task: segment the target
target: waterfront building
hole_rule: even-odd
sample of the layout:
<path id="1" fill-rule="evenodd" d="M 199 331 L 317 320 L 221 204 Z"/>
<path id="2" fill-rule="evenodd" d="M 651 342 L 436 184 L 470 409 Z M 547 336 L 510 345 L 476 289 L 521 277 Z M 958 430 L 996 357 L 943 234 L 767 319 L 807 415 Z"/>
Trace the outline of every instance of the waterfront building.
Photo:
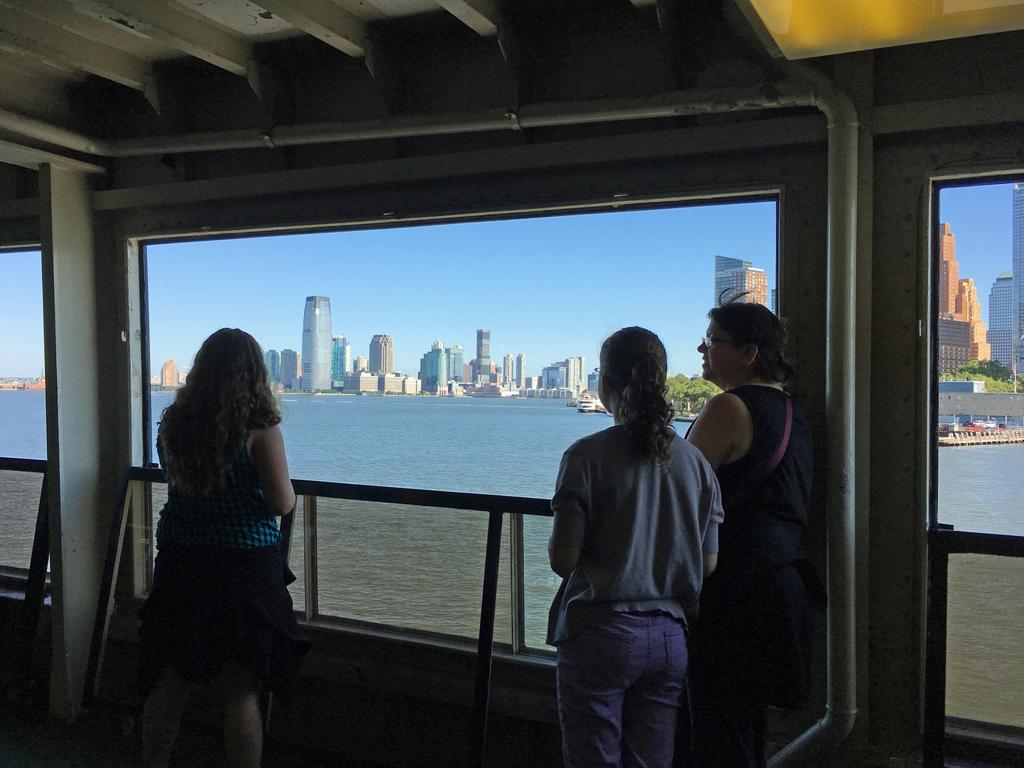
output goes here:
<path id="1" fill-rule="evenodd" d="M 734 258 L 715 255 L 715 275 L 714 294 L 712 306 L 717 306 L 722 299 L 728 301 L 733 294 L 733 273 L 752 267 L 751 262 Z"/>
<path id="2" fill-rule="evenodd" d="M 161 369 L 160 382 L 163 387 L 178 387 L 178 368 L 175 360 L 168 360 L 163 363 Z"/>
<path id="3" fill-rule="evenodd" d="M 1014 312 L 1013 317 L 1012 338 L 1015 343 L 1016 350 L 1014 371 L 1024 371 L 1024 345 L 1018 343 L 1024 331 L 1024 262 L 1024 183 L 1018 182 L 1012 186 L 1012 284 Z"/>
<path id="4" fill-rule="evenodd" d="M 987 339 L 987 332 L 985 324 L 981 319 L 981 309 L 976 286 L 972 278 L 960 279 L 959 291 L 957 302 L 957 313 L 963 322 L 968 322 L 969 344 L 969 359 L 983 361 L 991 359 L 991 349 Z"/>
<path id="5" fill-rule="evenodd" d="M 388 374 L 394 372 L 394 345 L 392 337 L 386 334 L 376 334 L 371 338 L 369 349 L 369 373 Z"/>
<path id="6" fill-rule="evenodd" d="M 346 374 L 344 378 L 344 389 L 346 393 L 379 392 L 379 375 L 368 373 L 365 369 Z"/>
<path id="7" fill-rule="evenodd" d="M 768 306 L 768 283 L 767 274 L 764 270 L 754 267 L 749 267 L 744 269 L 734 271 L 731 276 L 732 284 L 732 291 L 731 296 L 743 303 L 755 303 Z"/>
<path id="8" fill-rule="evenodd" d="M 510 353 L 503 356 L 502 375 L 502 383 L 507 384 L 513 384 L 513 357 Z"/>
<path id="9" fill-rule="evenodd" d="M 939 300 L 938 311 L 940 318 L 963 321 L 962 317 L 956 317 L 956 306 L 959 287 L 958 264 L 955 257 L 955 237 L 948 223 L 941 223 L 939 237 L 940 245 L 939 290 Z"/>
<path id="10" fill-rule="evenodd" d="M 355 358 L 353 366 L 352 372 L 356 373 L 365 372 L 369 372 L 369 364 L 367 356 L 360 355 Z"/>
<path id="11" fill-rule="evenodd" d="M 399 394 L 403 393 L 404 385 L 404 381 L 408 379 L 406 376 L 394 373 L 382 373 L 377 375 L 378 388 L 378 392 L 388 394 Z"/>
<path id="12" fill-rule="evenodd" d="M 600 373 L 599 374 L 600 368 L 595 368 L 587 377 L 587 391 L 597 392 Z"/>
<path id="13" fill-rule="evenodd" d="M 1013 272 L 1002 272 L 993 284 L 989 297 L 988 326 L 987 336 L 991 349 L 991 359 L 995 360 L 1008 368 L 1013 366 L 1014 331 L 1013 276 Z"/>
<path id="14" fill-rule="evenodd" d="M 301 365 L 302 389 L 307 392 L 331 390 L 332 338 L 331 306 L 329 297 L 321 296 L 307 296 L 305 302 L 303 321 L 302 354 Z"/>
<path id="15" fill-rule="evenodd" d="M 584 389 L 585 378 L 584 377 L 584 358 L 581 356 L 570 356 L 564 363 L 566 371 L 566 381 L 565 386 L 572 392 L 573 396 L 578 396 Z"/>
<path id="16" fill-rule="evenodd" d="M 545 389 L 557 389 L 566 388 L 567 376 L 568 372 L 564 361 L 543 368 L 541 374 L 541 383 L 540 388 Z"/>
<path id="17" fill-rule="evenodd" d="M 489 377 L 493 372 L 490 356 L 490 345 L 491 329 L 477 329 L 476 334 L 476 356 L 474 361 L 474 380 L 485 378 L 489 380 Z"/>
<path id="18" fill-rule="evenodd" d="M 515 371 L 515 384 L 520 389 L 526 389 L 526 380 L 527 378 L 525 374 L 526 362 L 524 354 L 521 353 L 516 356 Z"/>
<path id="19" fill-rule="evenodd" d="M 281 380 L 281 364 L 280 355 L 276 349 L 269 349 L 264 353 L 264 358 L 270 381 L 274 384 L 279 384 Z"/>
<path id="20" fill-rule="evenodd" d="M 473 360 L 469 363 L 464 363 L 462 367 L 462 382 L 473 382 Z"/>
<path id="21" fill-rule="evenodd" d="M 970 360 L 970 338 L 969 323 L 952 319 L 940 318 L 938 322 L 938 338 L 939 342 L 938 371 L 939 375 L 950 373 Z"/>
<path id="22" fill-rule="evenodd" d="M 435 341 L 429 351 L 422 356 L 419 375 L 422 391 L 438 394 L 444 394 L 447 390 L 448 378 L 448 357 L 442 341 Z"/>
<path id="23" fill-rule="evenodd" d="M 286 389 L 297 389 L 300 381 L 300 356 L 295 350 L 287 349 L 283 349 L 280 354 L 280 362 L 281 366 L 280 377 L 280 383 Z"/>
<path id="24" fill-rule="evenodd" d="M 402 383 L 402 393 L 408 395 L 417 395 L 421 393 L 421 383 L 419 379 L 409 376 L 404 376 Z"/>
<path id="25" fill-rule="evenodd" d="M 351 346 L 347 341 L 344 335 L 333 337 L 332 344 L 332 368 L 331 372 L 332 386 L 343 386 L 344 376 L 351 370 Z"/>
<path id="26" fill-rule="evenodd" d="M 455 345 L 445 349 L 446 364 L 449 380 L 461 382 L 467 378 L 464 374 L 464 348 L 460 345 Z"/>

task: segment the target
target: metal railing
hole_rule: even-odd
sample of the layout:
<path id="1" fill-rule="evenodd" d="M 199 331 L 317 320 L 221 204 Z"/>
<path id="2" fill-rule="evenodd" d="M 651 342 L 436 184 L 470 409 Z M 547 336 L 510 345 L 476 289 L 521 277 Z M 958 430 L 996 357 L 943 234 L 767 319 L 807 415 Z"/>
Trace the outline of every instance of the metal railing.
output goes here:
<path id="1" fill-rule="evenodd" d="M 49 526 L 48 511 L 47 464 L 46 460 L 0 457 L 0 471 L 9 471 L 37 473 L 42 475 L 42 479 L 29 566 L 25 587 L 25 597 L 18 626 L 13 635 L 11 649 L 7 656 L 11 660 L 10 673 L 0 680 L 0 691 L 12 686 L 25 685 L 31 672 L 35 638 L 42 606 L 45 599 L 47 568 L 49 557 Z"/>
<path id="2" fill-rule="evenodd" d="M 550 502 L 546 499 L 313 481 L 293 480 L 292 485 L 297 495 L 302 497 L 302 526 L 304 567 L 305 617 L 311 621 L 317 614 L 317 586 L 319 581 L 317 559 L 317 498 L 367 502 L 488 514 L 481 596 L 474 687 L 472 735 L 470 745 L 471 764 L 483 765 L 490 687 L 497 592 L 503 522 L 506 514 L 510 519 L 511 595 L 511 620 L 513 653 L 522 652 L 526 647 L 525 632 L 523 522 L 525 516 L 551 517 Z M 166 483 L 163 470 L 153 467 L 132 467 L 124 476 L 124 489 L 127 494 L 131 482 Z M 282 518 L 282 534 L 286 542 L 291 539 L 294 514 Z M 115 520 L 113 530 L 124 532 L 124 519 Z M 110 571 L 116 571 L 115 563 L 110 561 Z"/>

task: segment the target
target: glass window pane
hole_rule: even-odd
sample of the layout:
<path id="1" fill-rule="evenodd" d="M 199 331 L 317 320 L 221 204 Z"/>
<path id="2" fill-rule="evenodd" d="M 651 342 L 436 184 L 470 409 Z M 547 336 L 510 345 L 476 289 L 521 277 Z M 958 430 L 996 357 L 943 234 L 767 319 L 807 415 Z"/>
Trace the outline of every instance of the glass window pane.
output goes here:
<path id="1" fill-rule="evenodd" d="M 32 546 L 38 512 L 43 475 L 39 473 L 7 471 L 0 471 L 0 564 L 11 567 L 28 569 L 30 562 Z"/>
<path id="2" fill-rule="evenodd" d="M 1016 501 L 1024 494 L 1024 430 L 1024 389 L 1019 380 L 1024 300 L 1019 284 L 1024 279 L 1024 184 L 1002 183 L 943 188 L 939 195 L 940 227 L 936 234 L 937 254 L 934 270 L 937 287 L 937 356 L 938 400 L 936 429 L 938 444 L 938 520 L 959 530 L 1024 535 L 1024 507 Z"/>
<path id="3" fill-rule="evenodd" d="M 530 648 L 553 651 L 551 646 L 546 645 L 546 639 L 548 615 L 552 602 L 561 582 L 561 578 L 551 570 L 548 560 L 547 545 L 552 530 L 552 518 L 526 517 L 524 521 L 525 623 L 526 645 Z"/>
<path id="4" fill-rule="evenodd" d="M 1024 583 L 1024 559 L 971 554 L 962 554 L 949 557 L 946 714 L 950 717 L 1024 728 L 1024 642 L 1024 611 L 1019 610 Z"/>
<path id="5" fill-rule="evenodd" d="M 317 506 L 318 580 L 319 613 L 324 616 L 338 617 L 472 638 L 477 637 L 487 531 L 487 513 L 320 498 Z M 503 524 L 503 550 L 499 572 L 495 630 L 495 641 L 511 643 L 510 587 L 508 573 L 508 528 Z"/>
<path id="6" fill-rule="evenodd" d="M 304 536 L 303 532 L 304 520 L 304 497 L 299 497 L 294 515 L 290 546 L 288 554 L 288 566 L 297 579 L 289 587 L 294 609 L 301 613 L 305 611 L 305 579 Z"/>

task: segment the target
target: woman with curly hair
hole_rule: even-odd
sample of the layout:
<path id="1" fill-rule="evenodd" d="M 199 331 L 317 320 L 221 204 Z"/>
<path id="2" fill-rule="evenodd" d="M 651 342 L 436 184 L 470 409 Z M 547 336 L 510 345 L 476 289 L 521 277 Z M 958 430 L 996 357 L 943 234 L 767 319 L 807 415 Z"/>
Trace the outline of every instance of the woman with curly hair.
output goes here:
<path id="1" fill-rule="evenodd" d="M 140 690 L 146 697 L 143 718 L 143 753 L 145 766 L 167 766 L 186 699 L 194 684 L 216 682 L 225 695 L 224 742 L 228 766 L 259 766 L 262 752 L 261 691 L 272 690 L 288 701 L 299 662 L 309 646 L 296 624 L 286 584 L 294 580 L 284 561 L 277 517 L 291 513 L 295 504 L 276 407 L 260 347 L 250 334 L 226 327 L 212 334 L 201 346 L 185 384 L 162 415 L 156 446 L 168 480 L 168 499 L 160 514 L 152 590 L 141 612 Z"/>
<path id="2" fill-rule="evenodd" d="M 549 545 L 550 566 L 563 580 L 548 617 L 548 642 L 557 646 L 557 696 L 566 768 L 629 765 L 667 768 L 672 763 L 676 720 L 687 669 L 686 625 L 695 618 L 703 577 L 714 569 L 717 556 L 717 527 L 723 516 L 715 473 L 699 451 L 676 434 L 671 425 L 674 414 L 666 392 L 666 352 L 657 336 L 644 328 L 632 327 L 617 331 L 604 342 L 600 356 L 599 397 L 615 418 L 615 426 L 575 442 L 563 455 L 552 504 L 554 523 Z"/>

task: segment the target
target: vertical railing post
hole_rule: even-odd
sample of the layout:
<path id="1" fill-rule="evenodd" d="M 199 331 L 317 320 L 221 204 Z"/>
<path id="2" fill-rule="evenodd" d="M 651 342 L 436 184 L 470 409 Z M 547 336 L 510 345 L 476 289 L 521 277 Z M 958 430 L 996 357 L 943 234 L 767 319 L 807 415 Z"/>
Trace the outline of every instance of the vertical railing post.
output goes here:
<path id="1" fill-rule="evenodd" d="M 513 653 L 520 653 L 526 649 L 525 628 L 525 569 L 524 546 L 524 516 L 520 514 L 510 514 L 510 580 L 511 628 Z"/>
<path id="2" fill-rule="evenodd" d="M 948 574 L 949 554 L 940 539 L 942 533 L 930 532 L 928 538 L 928 577 L 927 600 L 925 675 L 924 727 L 923 732 L 923 768 L 943 768 L 945 764 L 945 720 L 948 589 Z"/>
<path id="3" fill-rule="evenodd" d="M 304 616 L 306 621 L 312 621 L 318 613 L 317 574 L 317 496 L 303 495 L 302 500 L 303 507 L 304 577 L 304 593 L 305 597 Z"/>
<path id="4" fill-rule="evenodd" d="M 479 768 L 484 765 L 490 686 L 493 638 L 503 513 L 492 510 L 489 515 L 484 573 L 481 602 L 476 671 L 470 765 Z"/>

